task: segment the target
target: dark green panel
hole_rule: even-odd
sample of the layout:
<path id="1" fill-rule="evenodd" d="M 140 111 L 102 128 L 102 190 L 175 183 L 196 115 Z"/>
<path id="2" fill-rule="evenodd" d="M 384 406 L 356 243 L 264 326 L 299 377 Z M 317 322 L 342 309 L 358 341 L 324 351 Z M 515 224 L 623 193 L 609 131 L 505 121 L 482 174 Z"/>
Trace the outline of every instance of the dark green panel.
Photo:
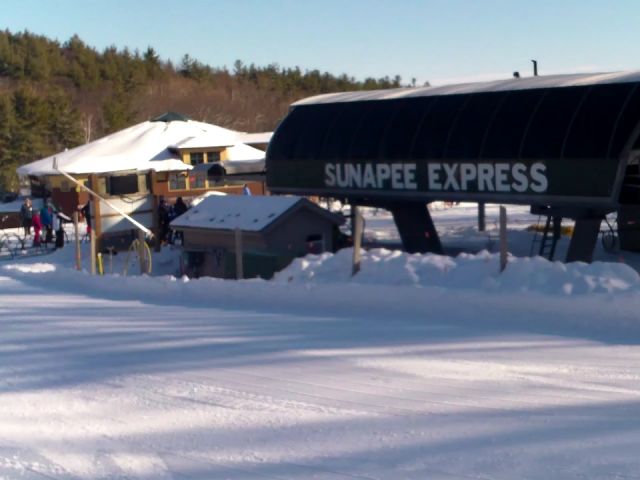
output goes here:
<path id="1" fill-rule="evenodd" d="M 617 170 L 617 161 L 604 162 L 598 159 L 570 159 L 566 158 L 541 161 L 528 160 L 524 161 L 432 161 L 428 162 L 398 161 L 389 163 L 376 161 L 334 162 L 330 161 L 305 163 L 305 169 L 296 168 L 293 162 L 268 170 L 268 183 L 270 188 L 321 189 L 350 192 L 399 193 L 423 194 L 427 197 L 436 198 L 439 193 L 469 195 L 468 201 L 480 199 L 484 196 L 501 196 L 506 195 L 539 197 L 550 196 L 587 197 L 599 197 L 606 198 L 612 196 Z"/>
<path id="2" fill-rule="evenodd" d="M 479 158 L 483 141 L 494 116 L 502 101 L 508 92 L 500 92 L 496 93 L 484 93 L 471 96 L 458 116 L 450 133 L 444 154 L 444 158 L 451 159 L 472 159 Z"/>
<path id="3" fill-rule="evenodd" d="M 614 205 L 619 170 L 619 151 L 628 143 L 640 117 L 640 91 L 635 82 L 497 92 L 486 92 L 378 100 L 309 104 L 294 108 L 277 130 L 267 155 L 267 183 L 273 191 L 337 195 L 346 197 L 387 199 L 406 198 L 432 200 L 439 197 L 475 201 L 514 199 L 514 203 L 555 203 L 562 201 Z"/>
<path id="4" fill-rule="evenodd" d="M 574 119 L 564 146 L 563 156 L 574 158 L 606 158 L 616 122 L 633 87 L 633 84 L 613 84 L 611 85 L 604 85 L 599 88 L 592 88 L 588 93 Z"/>
<path id="5" fill-rule="evenodd" d="M 481 158 L 506 159 L 518 158 L 522 141 L 531 118 L 546 91 L 542 90 L 509 91 L 507 98 L 502 103 L 489 128 L 481 154 Z"/>
<path id="6" fill-rule="evenodd" d="M 640 121 L 640 88 L 638 88 L 638 84 L 634 84 L 634 89 L 627 100 L 622 111 L 616 121 L 614 132 L 609 149 L 608 156 L 612 158 L 618 158 L 623 152 L 626 145 L 630 140 L 635 140 L 631 138 Z"/>
<path id="7" fill-rule="evenodd" d="M 588 87 L 572 87 L 566 88 L 549 89 L 536 110 L 526 133 L 520 156 L 529 159 L 560 158 L 566 137 L 573 118 L 580 106 L 582 100 L 588 91 Z"/>
<path id="8" fill-rule="evenodd" d="M 398 101 L 398 109 L 392 119 L 381 141 L 381 145 L 379 157 L 385 159 L 402 159 L 409 158 L 411 149 L 418 130 L 422 123 L 423 118 L 427 115 L 431 107 L 435 102 L 435 97 L 419 97 L 421 98 L 403 99 Z"/>
<path id="9" fill-rule="evenodd" d="M 437 159 L 442 158 L 447 144 L 450 132 L 459 113 L 469 99 L 469 95 L 453 95 L 449 96 L 435 97 L 433 105 L 423 120 L 414 142 L 412 150 L 411 157 L 415 159 Z"/>

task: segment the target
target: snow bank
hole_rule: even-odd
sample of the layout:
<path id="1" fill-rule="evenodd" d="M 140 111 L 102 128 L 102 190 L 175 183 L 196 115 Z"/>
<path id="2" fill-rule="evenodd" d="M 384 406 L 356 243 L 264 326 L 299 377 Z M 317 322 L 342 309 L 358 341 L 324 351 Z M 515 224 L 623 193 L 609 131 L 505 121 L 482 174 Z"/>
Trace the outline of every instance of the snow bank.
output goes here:
<path id="1" fill-rule="evenodd" d="M 248 279 L 241 282 L 211 278 L 193 280 L 186 277 L 179 279 L 169 275 L 155 277 L 123 276 L 117 274 L 94 277 L 54 263 L 40 262 L 16 263 L 3 266 L 2 271 L 10 276 L 25 276 L 46 275 L 46 282 L 82 291 L 88 288 L 116 294 L 127 292 L 147 298 L 154 293 L 175 289 L 177 284 L 191 284 L 189 294 L 205 302 L 214 287 L 218 292 L 216 296 L 234 296 L 236 291 L 240 299 L 246 294 L 246 286 L 250 283 L 254 296 L 261 288 L 267 297 L 284 285 L 296 290 L 317 286 L 335 286 L 338 290 L 357 285 L 361 289 L 376 287 L 410 289 L 436 288 L 445 290 L 503 294 L 508 293 L 531 293 L 561 297 L 592 294 L 619 294 L 640 292 L 640 274 L 624 263 L 595 262 L 591 264 L 551 262 L 541 257 L 527 258 L 509 257 L 507 267 L 503 273 L 499 274 L 499 255 L 484 251 L 477 254 L 464 254 L 454 257 L 431 254 L 408 254 L 397 250 L 377 249 L 362 252 L 360 273 L 351 277 L 352 249 L 345 249 L 333 254 L 310 255 L 295 260 L 271 281 Z M 173 291 L 174 295 L 185 295 L 185 291 Z M 64 265 L 72 265 L 71 260 Z"/>
<path id="2" fill-rule="evenodd" d="M 351 258 L 353 253 L 351 249 L 346 249 L 334 254 L 312 255 L 296 260 L 286 269 L 276 276 L 275 282 L 324 284 L 331 283 L 345 283 L 427 287 L 505 292 L 532 292 L 563 295 L 624 292 L 640 290 L 640 275 L 626 264 L 597 262 L 590 264 L 578 262 L 567 264 L 559 262 L 551 262 L 541 257 L 527 258 L 510 257 L 506 270 L 499 275 L 499 255 L 484 251 L 478 254 L 461 254 L 456 258 L 432 254 L 411 254 L 383 249 L 362 251 L 361 271 L 351 278 Z"/>
<path id="3" fill-rule="evenodd" d="M 363 252 L 361 273 L 352 278 L 350 274 L 352 250 L 346 249 L 334 255 L 326 254 L 298 259 L 271 281 L 256 279 L 240 281 L 205 278 L 194 280 L 166 275 L 157 277 L 112 275 L 96 276 L 52 263 L 29 261 L 0 266 L 0 275 L 49 289 L 117 300 L 128 300 L 157 305 L 179 305 L 197 308 L 254 310 L 263 313 L 299 312 L 309 318 L 350 317 L 401 319 L 443 318 L 452 323 L 481 322 L 486 326 L 496 323 L 505 328 L 521 327 L 575 332 L 579 329 L 589 334 L 594 332 L 619 335 L 640 334 L 640 322 L 636 316 L 640 299 L 640 277 L 629 266 L 614 263 L 572 264 L 553 263 L 541 258 L 511 258 L 504 273 L 498 274 L 498 256 L 484 252 L 475 255 L 464 254 L 455 258 L 436 255 L 409 254 L 381 249 Z"/>
<path id="4" fill-rule="evenodd" d="M 611 294 L 640 291 L 640 275 L 628 265 L 621 263 L 596 262 L 589 264 L 578 262 L 571 263 L 551 262 L 541 257 L 509 257 L 507 267 L 503 273 L 499 274 L 499 255 L 484 251 L 477 254 L 461 254 L 455 257 L 432 254 L 410 254 L 395 250 L 375 249 L 361 252 L 361 270 L 356 276 L 351 276 L 352 249 L 344 249 L 334 254 L 310 255 L 294 260 L 289 267 L 278 273 L 271 282 L 255 279 L 238 282 L 207 278 L 190 280 L 185 277 L 182 281 L 198 284 L 213 282 L 219 285 L 245 284 L 249 282 L 263 284 L 268 290 L 270 285 L 336 285 L 343 289 L 347 285 L 417 288 L 435 287 L 450 290 L 459 290 L 501 293 L 534 293 L 563 296 L 594 294 Z M 80 286 L 86 283 L 86 277 L 73 269 L 62 267 L 54 262 L 33 262 L 4 265 L 3 270 L 8 273 L 12 271 L 18 274 L 47 274 L 56 277 L 55 283 Z M 158 277 L 122 277 L 116 274 L 98 278 L 100 288 L 120 288 L 130 282 L 135 282 L 137 287 L 148 291 L 154 283 L 173 283 L 177 280 L 172 276 Z M 72 265 L 71 259 L 65 258 L 72 252 L 67 248 L 56 260 L 66 260 L 63 265 Z M 106 287 L 111 281 L 118 279 L 113 286 Z M 166 257 L 164 252 L 153 262 Z"/>
<path id="5" fill-rule="evenodd" d="M 640 275 L 626 264 L 597 262 L 591 264 L 551 262 L 541 257 L 527 258 L 510 257 L 506 270 L 499 274 L 499 255 L 484 251 L 477 254 L 461 254 L 457 257 L 429 254 L 408 254 L 397 250 L 377 249 L 362 252 L 361 270 L 356 276 L 351 276 L 352 249 L 344 249 L 335 254 L 310 255 L 294 260 L 289 267 L 277 274 L 272 281 L 253 279 L 240 281 L 205 278 L 194 280 L 185 277 L 178 279 L 169 275 L 155 277 L 123 276 L 117 274 L 94 277 L 54 263 L 40 262 L 16 263 L 3 266 L 1 271 L 7 275 L 27 277 L 32 281 L 41 281 L 64 290 L 100 292 L 104 295 L 155 301 L 160 297 L 190 298 L 198 303 L 209 304 L 210 297 L 237 298 L 241 301 L 246 297 L 249 284 L 255 301 L 262 293 L 267 300 L 279 292 L 289 301 L 320 286 L 334 287 L 341 292 L 349 292 L 349 288 L 358 288 L 358 295 L 352 297 L 352 302 L 370 302 L 367 288 L 372 292 L 374 287 L 401 289 L 408 292 L 432 288 L 446 291 L 503 295 L 509 293 L 532 294 L 560 297 L 600 294 L 613 295 L 640 292 Z"/>

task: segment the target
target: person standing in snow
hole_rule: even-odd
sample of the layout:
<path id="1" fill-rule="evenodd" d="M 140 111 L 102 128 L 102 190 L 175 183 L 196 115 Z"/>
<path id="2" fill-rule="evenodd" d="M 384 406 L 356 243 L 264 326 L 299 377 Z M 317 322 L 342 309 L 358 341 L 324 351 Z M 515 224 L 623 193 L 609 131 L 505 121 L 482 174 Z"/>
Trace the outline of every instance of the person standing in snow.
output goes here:
<path id="1" fill-rule="evenodd" d="M 55 237 L 55 248 L 58 249 L 64 247 L 64 226 L 63 222 L 66 220 L 69 220 L 69 217 L 58 211 L 54 216 L 54 220 L 53 225 L 54 223 Z"/>
<path id="2" fill-rule="evenodd" d="M 85 205 L 79 205 L 78 208 L 80 212 L 84 218 L 86 225 L 86 235 L 89 236 L 91 232 L 91 211 L 90 198 Z"/>
<path id="3" fill-rule="evenodd" d="M 172 219 L 178 217 L 183 214 L 189 209 L 181 197 L 177 197 L 176 201 L 173 207 L 173 212 Z M 182 232 L 175 232 L 171 231 L 170 235 L 173 240 L 179 240 L 182 245 L 183 239 Z"/>
<path id="4" fill-rule="evenodd" d="M 33 209 L 31 200 L 28 196 L 27 198 L 25 198 L 20 210 L 21 221 L 24 229 L 25 238 L 31 235 L 31 229 L 33 221 Z"/>
<path id="5" fill-rule="evenodd" d="M 173 206 L 174 212 L 174 218 L 179 216 L 186 212 L 189 209 L 183 200 L 182 197 L 177 197 L 174 207 Z"/>
<path id="6" fill-rule="evenodd" d="M 159 203 L 158 210 L 158 216 L 159 236 L 161 244 L 168 242 L 169 227 L 170 217 L 170 212 L 165 200 L 161 199 Z"/>
<path id="7" fill-rule="evenodd" d="M 38 211 L 34 211 L 32 218 L 32 223 L 34 231 L 33 246 L 38 248 L 41 244 L 41 238 L 40 234 L 42 227 L 40 216 L 40 214 Z"/>
<path id="8" fill-rule="evenodd" d="M 44 243 L 47 244 L 53 242 L 53 219 L 55 211 L 51 203 L 51 199 L 46 199 L 43 206 L 40 211 L 40 221 L 44 230 Z"/>
<path id="9" fill-rule="evenodd" d="M 252 195 L 251 191 L 246 183 L 245 185 L 244 183 L 243 188 L 243 195 L 250 196 Z"/>

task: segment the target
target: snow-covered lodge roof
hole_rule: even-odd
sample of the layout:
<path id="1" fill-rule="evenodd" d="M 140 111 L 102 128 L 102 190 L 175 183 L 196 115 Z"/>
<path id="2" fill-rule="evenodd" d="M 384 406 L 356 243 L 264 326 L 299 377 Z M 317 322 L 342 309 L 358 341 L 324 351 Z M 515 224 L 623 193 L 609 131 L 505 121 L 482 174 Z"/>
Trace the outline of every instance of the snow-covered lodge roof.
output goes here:
<path id="1" fill-rule="evenodd" d="M 226 149 L 227 155 L 227 160 L 230 161 L 263 160 L 265 156 L 265 152 L 245 144 L 236 144 Z"/>
<path id="2" fill-rule="evenodd" d="M 252 145 L 264 145 L 268 144 L 271 139 L 273 132 L 259 132 L 255 133 L 245 133 L 241 134 L 240 141 L 245 144 Z"/>
<path id="3" fill-rule="evenodd" d="M 272 136 L 273 132 L 246 133 L 227 130 L 227 132 L 207 132 L 197 136 L 185 139 L 175 144 L 175 148 L 180 149 L 197 149 L 212 148 L 229 147 L 240 144 L 255 145 L 267 144 Z"/>
<path id="4" fill-rule="evenodd" d="M 165 114 L 150 121 L 146 121 L 111 134 L 97 140 L 22 166 L 17 169 L 18 175 L 54 175 L 58 173 L 53 168 L 53 161 L 55 157 L 59 169 L 70 174 L 83 174 L 125 171 L 183 171 L 193 168 L 182 161 L 178 151 L 185 144 L 200 139 L 200 144 L 207 147 L 232 146 L 229 150 L 231 160 L 251 160 L 264 159 L 264 152 L 242 144 L 241 139 L 245 134 L 210 124 L 192 120 L 178 114 Z"/>
<path id="5" fill-rule="evenodd" d="M 234 195 L 221 196 L 216 195 L 206 197 L 199 204 L 171 222 L 171 228 L 186 228 L 224 230 L 232 230 L 239 229 L 244 231 L 259 232 L 266 228 L 287 212 L 298 206 L 306 206 L 328 217 L 338 225 L 343 221 L 338 216 L 319 207 L 303 197 L 295 196 L 256 196 Z"/>

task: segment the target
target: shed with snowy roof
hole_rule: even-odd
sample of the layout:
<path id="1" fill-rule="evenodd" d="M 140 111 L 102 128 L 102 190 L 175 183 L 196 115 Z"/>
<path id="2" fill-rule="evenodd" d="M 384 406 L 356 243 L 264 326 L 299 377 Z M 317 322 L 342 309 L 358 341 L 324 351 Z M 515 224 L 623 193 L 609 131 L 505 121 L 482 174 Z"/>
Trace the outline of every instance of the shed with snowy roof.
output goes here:
<path id="1" fill-rule="evenodd" d="M 295 196 L 234 196 L 210 196 L 171 222 L 171 228 L 182 233 L 184 256 L 184 273 L 192 277 L 209 276 L 224 278 L 236 278 L 236 254 L 237 236 L 241 236 L 244 278 L 260 277 L 267 278 L 290 263 L 292 259 L 312 253 L 336 250 L 341 235 L 338 228 L 344 221 L 342 217 L 326 210 L 304 198 Z"/>

